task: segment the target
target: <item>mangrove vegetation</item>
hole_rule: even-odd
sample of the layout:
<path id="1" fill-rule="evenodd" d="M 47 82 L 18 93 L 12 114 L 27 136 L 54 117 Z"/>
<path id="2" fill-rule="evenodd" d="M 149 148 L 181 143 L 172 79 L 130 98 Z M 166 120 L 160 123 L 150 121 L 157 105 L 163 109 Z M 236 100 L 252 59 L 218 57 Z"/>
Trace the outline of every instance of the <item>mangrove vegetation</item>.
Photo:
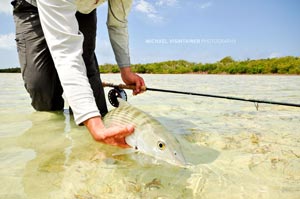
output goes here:
<path id="1" fill-rule="evenodd" d="M 141 64 L 133 64 L 131 69 L 135 72 L 139 73 L 162 74 L 177 74 L 192 73 L 215 74 L 287 74 L 300 75 L 300 57 L 289 56 L 277 58 L 273 58 L 253 60 L 248 59 L 243 61 L 235 61 L 232 57 L 228 56 L 217 62 L 213 63 L 201 63 L 189 62 L 184 60 L 168 61 L 151 63 Z M 99 65 L 100 73 L 118 73 L 119 69 L 117 65 L 111 64 Z M 0 72 L 13 73 L 20 72 L 20 68 L 11 68 L 7 69 L 0 69 Z"/>
<path id="2" fill-rule="evenodd" d="M 16 67 L 14 68 L 0 69 L 0 73 L 20 73 L 21 71 L 22 70 L 18 67 Z"/>
<path id="3" fill-rule="evenodd" d="M 263 59 L 253 60 L 235 61 L 232 57 L 228 56 L 215 63 L 199 63 L 189 62 L 184 60 L 170 61 L 142 64 L 133 64 L 131 69 L 135 72 L 140 73 L 163 74 L 173 74 L 194 73 L 217 74 L 295 74 L 300 75 L 300 57 L 295 57 L 291 56 L 276 58 Z M 119 69 L 117 65 L 106 64 L 100 66 L 101 73 L 118 73 Z"/>

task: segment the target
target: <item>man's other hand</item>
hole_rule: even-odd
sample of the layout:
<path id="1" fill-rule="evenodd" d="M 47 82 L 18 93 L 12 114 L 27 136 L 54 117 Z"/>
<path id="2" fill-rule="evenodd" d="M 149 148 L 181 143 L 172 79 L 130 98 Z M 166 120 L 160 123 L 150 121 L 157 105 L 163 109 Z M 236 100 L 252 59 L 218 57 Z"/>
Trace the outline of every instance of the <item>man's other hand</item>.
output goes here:
<path id="1" fill-rule="evenodd" d="M 143 78 L 138 75 L 137 74 L 132 72 L 130 67 L 124 67 L 120 69 L 121 71 L 121 75 L 123 82 L 127 85 L 133 85 L 137 88 L 133 90 L 133 95 L 136 95 L 141 93 L 145 90 L 142 89 L 143 86 L 145 89 L 145 84 Z"/>

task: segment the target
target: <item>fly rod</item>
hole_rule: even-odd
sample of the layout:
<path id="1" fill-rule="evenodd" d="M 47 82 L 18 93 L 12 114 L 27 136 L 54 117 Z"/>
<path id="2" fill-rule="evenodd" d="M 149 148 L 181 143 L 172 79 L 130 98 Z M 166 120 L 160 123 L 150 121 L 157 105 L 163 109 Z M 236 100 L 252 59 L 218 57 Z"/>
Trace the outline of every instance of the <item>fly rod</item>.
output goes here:
<path id="1" fill-rule="evenodd" d="M 170 93 L 179 94 L 190 95 L 206 97 L 217 98 L 232 100 L 241 101 L 251 102 L 256 103 L 256 108 L 258 108 L 258 104 L 267 104 L 278 105 L 294 107 L 300 107 L 300 104 L 293 103 L 281 102 L 265 100 L 254 99 L 242 98 L 230 96 L 224 96 L 209 94 L 197 93 L 191 92 L 187 92 L 170 90 L 153 88 L 145 87 L 141 87 L 142 91 L 153 91 Z M 110 83 L 104 83 L 105 82 L 102 83 L 103 87 L 111 87 L 119 89 L 125 89 L 134 90 L 135 88 L 135 86 L 131 85 L 120 84 L 118 85 Z"/>

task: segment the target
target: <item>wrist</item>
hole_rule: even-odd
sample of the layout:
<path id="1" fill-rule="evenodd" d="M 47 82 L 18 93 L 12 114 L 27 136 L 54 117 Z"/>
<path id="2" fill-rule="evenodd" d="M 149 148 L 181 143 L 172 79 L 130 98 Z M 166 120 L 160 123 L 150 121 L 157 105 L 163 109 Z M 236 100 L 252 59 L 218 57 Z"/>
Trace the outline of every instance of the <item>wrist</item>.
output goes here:
<path id="1" fill-rule="evenodd" d="M 128 74 L 126 73 L 131 73 L 131 67 L 129 66 L 124 67 L 120 68 L 121 75 Z"/>
<path id="2" fill-rule="evenodd" d="M 100 116 L 96 116 L 98 117 L 94 117 L 87 119 L 88 120 L 84 121 L 84 124 L 87 128 L 91 134 L 94 139 L 97 140 L 103 140 L 104 138 L 105 137 L 101 134 L 100 134 L 96 132 L 101 132 L 101 129 L 104 129 L 105 127 Z"/>

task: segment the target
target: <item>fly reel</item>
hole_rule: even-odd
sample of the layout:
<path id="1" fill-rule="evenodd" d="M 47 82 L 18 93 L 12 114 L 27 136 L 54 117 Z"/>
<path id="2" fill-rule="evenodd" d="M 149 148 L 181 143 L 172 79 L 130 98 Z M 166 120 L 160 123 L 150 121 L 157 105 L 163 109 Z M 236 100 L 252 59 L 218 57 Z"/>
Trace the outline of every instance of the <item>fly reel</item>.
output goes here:
<path id="1" fill-rule="evenodd" d="M 118 102 L 117 98 L 120 98 L 126 101 L 127 101 L 127 96 L 126 92 L 122 89 L 115 87 L 109 91 L 108 94 L 108 99 L 111 105 L 115 107 L 118 107 L 119 106 L 119 102 Z"/>

